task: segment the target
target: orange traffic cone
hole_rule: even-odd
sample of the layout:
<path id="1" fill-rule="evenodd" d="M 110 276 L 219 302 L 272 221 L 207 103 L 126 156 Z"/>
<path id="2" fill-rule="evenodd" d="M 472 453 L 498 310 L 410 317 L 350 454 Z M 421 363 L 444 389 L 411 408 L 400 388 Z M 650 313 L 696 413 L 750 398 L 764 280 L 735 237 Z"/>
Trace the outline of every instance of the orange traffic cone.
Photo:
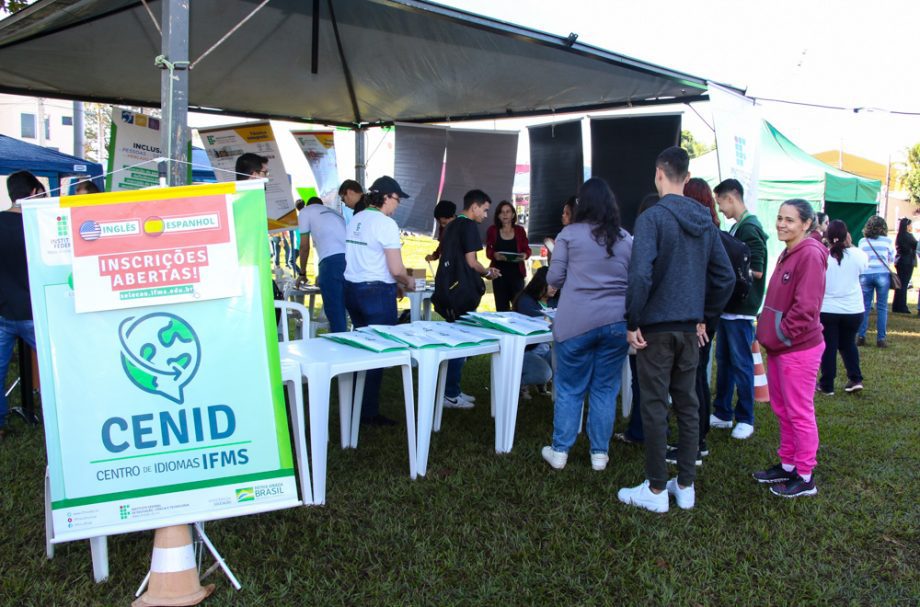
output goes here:
<path id="1" fill-rule="evenodd" d="M 767 378 L 758 342 L 754 340 L 752 346 L 752 354 L 754 365 L 754 398 L 755 402 L 768 403 L 770 399 Z"/>
<path id="2" fill-rule="evenodd" d="M 152 556 L 148 589 L 143 595 L 132 603 L 132 607 L 175 606 L 184 606 L 197 605 L 214 591 L 214 584 L 201 587 L 192 543 L 189 525 L 177 525 L 156 529 Z"/>

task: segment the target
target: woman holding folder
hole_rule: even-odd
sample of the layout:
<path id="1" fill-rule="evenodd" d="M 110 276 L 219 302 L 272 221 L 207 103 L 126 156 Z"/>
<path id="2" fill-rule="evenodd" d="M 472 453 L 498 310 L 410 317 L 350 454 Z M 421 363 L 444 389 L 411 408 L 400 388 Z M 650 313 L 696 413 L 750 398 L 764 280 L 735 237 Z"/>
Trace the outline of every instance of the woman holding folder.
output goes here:
<path id="1" fill-rule="evenodd" d="M 501 275 L 493 280 L 493 292 L 497 311 L 510 311 L 512 301 L 523 288 L 526 274 L 524 260 L 530 257 L 531 251 L 525 229 L 516 223 L 517 216 L 513 205 L 505 200 L 498 204 L 494 213 L 494 224 L 488 228 L 486 235 L 486 255 L 492 262 L 489 267 L 496 267 L 501 271 Z"/>

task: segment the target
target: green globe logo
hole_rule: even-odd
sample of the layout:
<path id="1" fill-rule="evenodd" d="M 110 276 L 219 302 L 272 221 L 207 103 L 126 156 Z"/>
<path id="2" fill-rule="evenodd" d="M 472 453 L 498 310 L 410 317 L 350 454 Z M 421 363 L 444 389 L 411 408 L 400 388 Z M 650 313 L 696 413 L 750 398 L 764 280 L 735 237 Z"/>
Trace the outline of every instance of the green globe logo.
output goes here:
<path id="1" fill-rule="evenodd" d="M 185 320 L 173 314 L 158 312 L 138 318 L 128 317 L 119 325 L 119 336 L 121 344 L 121 362 L 126 375 L 135 386 L 148 393 L 158 394 L 180 405 L 184 402 L 183 390 L 196 374 L 200 360 L 200 344 L 196 333 Z"/>

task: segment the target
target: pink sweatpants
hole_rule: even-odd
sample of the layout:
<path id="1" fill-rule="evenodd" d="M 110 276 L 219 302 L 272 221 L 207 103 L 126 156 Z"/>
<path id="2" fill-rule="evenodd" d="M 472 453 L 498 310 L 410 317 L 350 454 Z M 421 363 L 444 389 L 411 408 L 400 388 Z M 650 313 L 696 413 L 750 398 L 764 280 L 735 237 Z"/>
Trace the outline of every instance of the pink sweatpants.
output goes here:
<path id="1" fill-rule="evenodd" d="M 818 430 L 815 417 L 814 396 L 818 369 L 825 346 L 823 342 L 813 347 L 805 350 L 768 356 L 767 373 L 772 408 L 779 421 L 780 445 L 777 453 L 783 464 L 794 465 L 800 475 L 809 475 L 817 464 L 816 457 L 819 444 Z"/>

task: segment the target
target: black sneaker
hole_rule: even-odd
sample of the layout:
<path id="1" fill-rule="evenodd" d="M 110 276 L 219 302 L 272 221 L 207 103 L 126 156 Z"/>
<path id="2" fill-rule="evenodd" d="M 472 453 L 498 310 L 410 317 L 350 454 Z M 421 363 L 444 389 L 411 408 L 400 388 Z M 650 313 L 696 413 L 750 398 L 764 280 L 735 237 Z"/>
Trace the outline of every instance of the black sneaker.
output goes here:
<path id="1" fill-rule="evenodd" d="M 669 448 L 666 452 L 666 456 L 665 458 L 666 462 L 673 465 L 677 465 L 677 448 Z M 695 466 L 701 466 L 703 462 L 702 461 L 703 456 L 699 450 L 695 460 Z"/>
<path id="2" fill-rule="evenodd" d="M 773 486 L 770 489 L 771 493 L 778 496 L 789 498 L 794 498 L 804 496 L 812 496 L 817 494 L 817 490 L 813 474 L 809 481 L 804 481 L 798 474 L 794 474 L 794 478 L 784 483 Z"/>
<path id="3" fill-rule="evenodd" d="M 866 341 L 865 336 L 858 336 L 857 339 L 857 346 L 861 347 L 866 345 Z"/>
<path id="4" fill-rule="evenodd" d="M 704 440 L 700 447 L 699 452 L 699 456 L 703 457 L 707 457 L 710 453 L 707 443 Z"/>
<path id="5" fill-rule="evenodd" d="M 777 464 L 767 469 L 753 473 L 752 477 L 760 483 L 768 484 L 781 483 L 787 482 L 797 478 L 797 474 L 795 470 L 788 472 L 784 470 L 781 464 Z"/>

